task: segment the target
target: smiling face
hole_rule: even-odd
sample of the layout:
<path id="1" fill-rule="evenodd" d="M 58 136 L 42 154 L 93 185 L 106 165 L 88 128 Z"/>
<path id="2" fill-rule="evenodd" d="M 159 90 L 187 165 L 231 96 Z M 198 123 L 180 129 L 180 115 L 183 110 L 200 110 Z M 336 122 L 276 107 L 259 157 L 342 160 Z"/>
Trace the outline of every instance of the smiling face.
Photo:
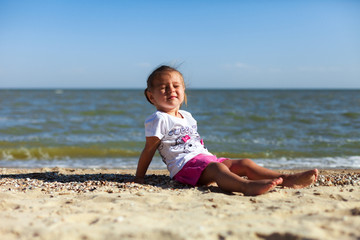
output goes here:
<path id="1" fill-rule="evenodd" d="M 147 91 L 147 95 L 149 99 L 155 106 L 158 110 L 178 117 L 178 111 L 180 107 L 184 100 L 185 94 L 185 89 L 184 82 L 182 76 L 178 72 L 174 71 L 166 71 L 159 74 L 153 82 L 151 88 Z"/>

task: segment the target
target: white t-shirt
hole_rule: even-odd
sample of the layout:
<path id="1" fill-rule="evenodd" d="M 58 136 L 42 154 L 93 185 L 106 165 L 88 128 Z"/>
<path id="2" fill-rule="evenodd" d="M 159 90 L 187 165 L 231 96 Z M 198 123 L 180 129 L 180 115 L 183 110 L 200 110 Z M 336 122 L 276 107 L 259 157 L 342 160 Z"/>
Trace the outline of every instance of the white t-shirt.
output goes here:
<path id="1" fill-rule="evenodd" d="M 145 133 L 146 137 L 157 136 L 161 141 L 158 150 L 170 173 L 171 178 L 175 176 L 182 168 L 185 164 L 187 162 L 199 154 L 203 154 L 212 155 L 204 146 L 201 138 L 197 131 L 197 123 L 196 121 L 189 112 L 183 110 L 179 110 L 179 113 L 184 117 L 182 118 L 175 117 L 163 112 L 158 111 L 148 117 L 145 121 Z"/>

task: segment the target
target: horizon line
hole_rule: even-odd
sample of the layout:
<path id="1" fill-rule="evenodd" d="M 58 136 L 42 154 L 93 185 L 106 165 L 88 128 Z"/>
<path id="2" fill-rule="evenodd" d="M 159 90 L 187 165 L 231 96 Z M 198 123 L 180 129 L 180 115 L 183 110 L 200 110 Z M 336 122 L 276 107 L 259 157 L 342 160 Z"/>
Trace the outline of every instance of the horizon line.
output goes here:
<path id="1" fill-rule="evenodd" d="M 104 90 L 102 91 L 109 90 L 107 91 L 114 90 L 144 90 L 144 88 L 132 87 L 134 88 L 128 87 L 117 87 L 111 88 L 103 87 L 105 88 L 99 87 L 100 88 L 86 87 L 66 87 L 62 88 L 54 87 L 38 87 L 18 88 L 14 87 L 4 88 L 0 87 L 0 90 L 55 90 L 53 91 L 60 90 Z M 359 88 L 346 88 L 348 87 L 340 88 L 330 87 L 316 88 L 318 87 L 313 88 L 309 87 L 310 88 L 200 88 L 194 87 L 196 88 L 188 88 L 186 89 L 190 91 L 193 90 L 221 90 L 225 91 L 232 90 L 360 90 L 360 86 Z"/>

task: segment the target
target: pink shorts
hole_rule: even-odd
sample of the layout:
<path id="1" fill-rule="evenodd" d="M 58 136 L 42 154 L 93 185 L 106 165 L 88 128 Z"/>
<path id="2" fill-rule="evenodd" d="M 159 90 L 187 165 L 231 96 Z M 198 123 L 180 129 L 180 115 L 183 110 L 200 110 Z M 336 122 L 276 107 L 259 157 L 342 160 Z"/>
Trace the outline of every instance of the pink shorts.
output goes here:
<path id="1" fill-rule="evenodd" d="M 228 159 L 226 158 L 218 158 L 215 156 L 203 154 L 199 154 L 187 162 L 183 167 L 174 177 L 175 180 L 182 183 L 187 184 L 194 186 L 196 186 L 197 183 L 201 175 L 204 170 L 208 165 L 211 162 L 218 162 L 222 163 L 224 161 Z"/>

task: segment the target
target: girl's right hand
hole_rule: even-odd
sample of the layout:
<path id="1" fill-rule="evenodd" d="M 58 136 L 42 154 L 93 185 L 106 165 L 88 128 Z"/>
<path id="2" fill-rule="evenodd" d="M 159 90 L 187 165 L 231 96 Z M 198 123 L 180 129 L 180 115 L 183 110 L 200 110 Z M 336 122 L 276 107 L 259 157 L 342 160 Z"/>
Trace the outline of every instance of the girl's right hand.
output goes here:
<path id="1" fill-rule="evenodd" d="M 135 183 L 144 184 L 145 182 L 145 181 L 143 177 L 135 177 L 134 180 Z"/>

